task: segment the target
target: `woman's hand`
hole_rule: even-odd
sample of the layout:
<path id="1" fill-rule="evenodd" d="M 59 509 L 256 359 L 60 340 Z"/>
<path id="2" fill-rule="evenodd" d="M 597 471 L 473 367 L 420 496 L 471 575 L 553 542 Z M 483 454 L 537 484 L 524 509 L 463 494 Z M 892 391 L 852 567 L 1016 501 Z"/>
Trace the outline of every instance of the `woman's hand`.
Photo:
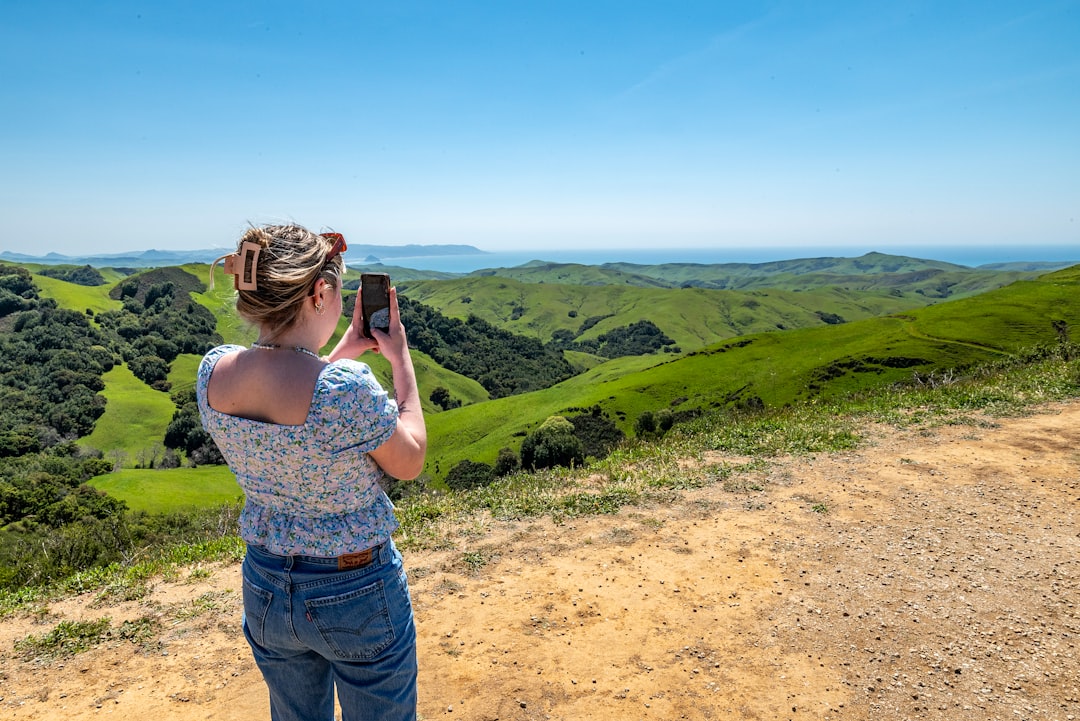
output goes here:
<path id="1" fill-rule="evenodd" d="M 365 337 L 362 332 L 363 321 L 362 308 L 358 295 L 354 310 L 352 321 L 333 350 L 327 357 L 330 362 L 344 358 L 354 359 L 369 351 L 383 354 L 393 365 L 409 355 L 406 334 L 400 319 L 396 288 L 390 288 L 389 293 L 389 309 L 390 315 L 389 334 L 376 328 L 370 329 L 374 338 Z"/>
<path id="2" fill-rule="evenodd" d="M 350 323 L 337 344 L 326 358 L 331 362 L 345 358 L 352 359 L 357 358 L 367 351 L 372 350 L 377 350 L 378 346 L 375 340 L 364 337 L 354 323 Z"/>
<path id="3" fill-rule="evenodd" d="M 379 351 L 378 341 L 363 335 L 362 330 L 363 320 L 361 299 L 359 292 L 356 296 L 352 319 L 336 346 L 326 358 L 330 362 L 345 358 L 355 359 L 368 351 Z"/>
<path id="4" fill-rule="evenodd" d="M 403 357 L 408 355 L 408 348 L 405 328 L 401 322 L 396 287 L 392 287 L 389 291 L 389 311 L 390 319 L 387 333 L 377 328 L 371 328 L 371 332 L 375 339 L 376 346 L 373 350 L 386 356 L 392 365 Z M 354 325 L 356 317 L 354 312 Z"/>

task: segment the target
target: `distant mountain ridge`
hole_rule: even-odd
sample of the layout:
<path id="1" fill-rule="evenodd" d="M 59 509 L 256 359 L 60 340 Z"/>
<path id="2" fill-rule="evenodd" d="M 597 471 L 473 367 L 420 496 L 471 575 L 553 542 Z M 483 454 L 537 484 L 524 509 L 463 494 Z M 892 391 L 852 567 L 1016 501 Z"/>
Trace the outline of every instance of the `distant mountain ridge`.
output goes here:
<path id="1" fill-rule="evenodd" d="M 623 285 L 658 288 L 699 288 L 719 290 L 747 290 L 773 288 L 797 291 L 832 286 L 855 290 L 899 288 L 941 298 L 962 294 L 977 293 L 1018 280 L 1074 265 L 1069 262 L 1024 262 L 1002 263 L 974 268 L 947 262 L 873 252 L 856 257 L 819 257 L 752 263 L 729 263 L 707 264 L 677 262 L 651 265 L 620 262 L 586 265 L 535 260 L 510 268 L 490 268 L 471 272 L 468 277 L 501 277 L 528 283 L 557 283 L 582 286 Z"/>
<path id="2" fill-rule="evenodd" d="M 129 267 L 142 268 L 193 263 L 209 263 L 223 255 L 232 252 L 233 248 L 211 248 L 194 250 L 167 250 L 153 249 L 112 254 L 94 254 L 71 256 L 50 252 L 43 256 L 35 256 L 7 251 L 0 251 L 0 260 L 51 265 L 68 264 L 101 267 Z M 351 258 L 365 257 L 367 263 L 373 257 L 381 260 L 422 256 L 467 255 L 483 254 L 487 253 L 471 245 L 455 244 L 436 244 L 432 245 L 410 244 L 401 246 L 360 244 L 348 247 Z"/>

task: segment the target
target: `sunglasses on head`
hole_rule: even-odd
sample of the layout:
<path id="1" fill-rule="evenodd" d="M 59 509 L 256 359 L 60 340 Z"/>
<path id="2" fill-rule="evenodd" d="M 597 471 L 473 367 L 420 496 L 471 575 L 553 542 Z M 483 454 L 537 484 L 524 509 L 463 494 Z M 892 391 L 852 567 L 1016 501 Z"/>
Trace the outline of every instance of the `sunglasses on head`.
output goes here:
<path id="1" fill-rule="evenodd" d="M 320 236 L 334 241 L 326 256 L 324 263 L 328 263 L 340 254 L 347 251 L 347 244 L 344 237 L 341 233 L 334 233 L 321 233 Z"/>
<path id="2" fill-rule="evenodd" d="M 344 237 L 341 233 L 321 233 L 320 236 L 334 241 L 324 260 L 323 269 L 336 257 L 347 250 L 347 244 Z M 310 293 L 314 294 L 314 285 Z"/>

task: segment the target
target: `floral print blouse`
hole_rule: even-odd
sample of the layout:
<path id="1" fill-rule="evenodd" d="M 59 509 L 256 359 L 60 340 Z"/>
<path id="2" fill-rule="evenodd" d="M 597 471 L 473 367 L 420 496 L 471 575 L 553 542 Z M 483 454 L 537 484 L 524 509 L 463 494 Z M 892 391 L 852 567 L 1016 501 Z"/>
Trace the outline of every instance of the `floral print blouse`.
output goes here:
<path id="1" fill-rule="evenodd" d="M 221 413 L 210 407 L 206 397 L 209 380 L 217 361 L 226 354 L 245 349 L 237 345 L 221 345 L 207 352 L 198 369 L 196 391 L 203 427 L 211 435 L 246 495 L 240 522 L 241 536 L 249 544 L 259 545 L 276 554 L 330 557 L 363 550 L 388 540 L 397 526 L 392 503 L 378 484 L 383 472 L 368 454 L 390 438 L 396 427 L 398 404 L 388 397 L 366 364 L 346 359 L 325 365 L 317 380 L 307 419 L 302 425 L 278 425 Z"/>

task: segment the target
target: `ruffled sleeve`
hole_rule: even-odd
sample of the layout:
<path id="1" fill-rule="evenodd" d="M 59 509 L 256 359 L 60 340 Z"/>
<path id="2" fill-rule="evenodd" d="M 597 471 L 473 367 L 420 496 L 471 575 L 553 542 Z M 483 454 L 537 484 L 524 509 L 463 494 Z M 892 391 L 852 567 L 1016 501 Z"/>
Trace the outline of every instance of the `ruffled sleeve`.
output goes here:
<path id="1" fill-rule="evenodd" d="M 324 370 L 317 385 L 311 414 L 308 420 L 316 434 L 320 436 L 329 452 L 335 454 L 350 450 L 367 454 L 387 441 L 395 431 L 398 415 L 398 405 L 381 386 L 367 364 L 350 360 L 334 362 Z"/>

